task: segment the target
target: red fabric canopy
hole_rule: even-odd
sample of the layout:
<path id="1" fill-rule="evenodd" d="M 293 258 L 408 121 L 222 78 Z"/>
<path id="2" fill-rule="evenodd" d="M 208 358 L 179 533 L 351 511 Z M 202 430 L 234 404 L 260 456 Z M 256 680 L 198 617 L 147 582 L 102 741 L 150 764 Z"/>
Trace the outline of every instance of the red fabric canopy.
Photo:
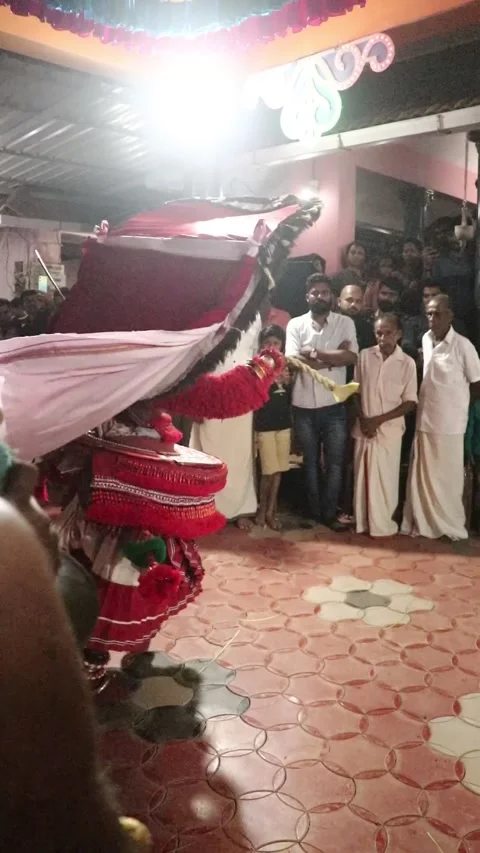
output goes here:
<path id="1" fill-rule="evenodd" d="M 109 238 L 131 236 L 154 237 L 193 237 L 233 239 L 247 240 L 253 238 L 260 216 L 270 230 L 274 230 L 278 224 L 297 211 L 299 206 L 298 201 L 292 197 L 288 197 L 280 202 L 276 201 L 270 204 L 263 199 L 241 198 L 237 200 L 221 200 L 217 201 L 196 199 L 182 200 L 166 204 L 160 209 L 139 214 L 109 231 Z"/>
<path id="2" fill-rule="evenodd" d="M 276 201 L 236 199 L 230 201 L 192 200 L 168 203 L 159 210 L 138 215 L 110 232 L 105 240 L 91 240 L 87 242 L 77 282 L 55 321 L 53 332 L 74 332 L 127 331 L 161 329 L 174 331 L 200 328 L 223 322 L 237 306 L 238 315 L 233 324 L 238 329 L 244 328 L 253 318 L 268 288 L 267 278 L 261 271 L 285 259 L 295 239 L 319 214 L 318 205 L 301 207 L 296 199 L 290 196 Z"/>

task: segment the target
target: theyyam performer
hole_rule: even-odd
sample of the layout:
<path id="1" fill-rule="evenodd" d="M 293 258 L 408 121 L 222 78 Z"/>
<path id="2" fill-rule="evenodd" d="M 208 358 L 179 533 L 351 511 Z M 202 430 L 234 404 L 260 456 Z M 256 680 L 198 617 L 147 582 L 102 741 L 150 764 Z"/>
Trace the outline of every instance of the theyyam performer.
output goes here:
<path id="1" fill-rule="evenodd" d="M 88 647 L 96 651 L 137 651 L 146 649 L 162 622 L 192 600 L 200 589 L 203 569 L 195 538 L 219 529 L 225 521 L 215 508 L 215 496 L 225 485 L 226 467 L 221 460 L 179 445 L 180 435 L 165 412 L 185 415 L 194 419 L 236 417 L 260 407 L 267 400 L 269 387 L 284 365 L 280 354 L 268 351 L 217 377 L 211 373 L 252 323 L 272 284 L 272 278 L 299 234 L 319 216 L 319 205 L 302 206 L 291 197 L 271 202 L 254 200 L 186 201 L 165 205 L 162 210 L 136 217 L 108 234 L 106 227 L 86 245 L 77 283 L 61 310 L 52 335 L 6 341 L 0 344 L 0 367 L 8 443 L 22 460 L 43 459 L 43 467 L 63 488 L 63 511 L 59 525 L 61 546 L 95 575 L 100 601 L 100 615 Z M 91 677 L 103 674 L 91 663 Z"/>

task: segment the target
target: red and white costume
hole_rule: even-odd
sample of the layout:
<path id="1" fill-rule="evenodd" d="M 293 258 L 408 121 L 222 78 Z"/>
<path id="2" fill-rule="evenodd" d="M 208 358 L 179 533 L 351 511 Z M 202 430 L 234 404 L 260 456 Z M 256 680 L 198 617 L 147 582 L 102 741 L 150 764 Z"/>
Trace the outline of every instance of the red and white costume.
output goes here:
<path id="1" fill-rule="evenodd" d="M 144 649 L 162 622 L 192 599 L 199 591 L 202 568 L 194 537 L 217 529 L 223 521 L 214 508 L 213 496 L 225 483 L 226 469 L 222 462 L 180 448 L 172 456 L 172 442 L 151 416 L 143 420 L 123 421 L 119 434 L 118 416 L 153 398 L 167 411 L 195 419 L 235 417 L 262 406 L 279 367 L 257 361 L 216 376 L 210 374 L 236 346 L 242 332 L 253 322 L 296 238 L 319 217 L 319 205 L 301 205 L 292 197 L 273 201 L 245 199 L 173 202 L 158 211 L 140 215 L 109 233 L 105 227 L 86 247 L 77 282 L 55 321 L 51 335 L 0 342 L 0 375 L 9 446 L 24 460 L 59 453 L 64 472 L 71 446 L 83 435 L 113 420 L 91 443 L 79 469 L 83 472 L 61 521 L 62 545 L 89 566 L 96 578 L 101 601 L 101 614 L 91 642 L 96 649 Z M 187 490 L 179 490 L 182 467 L 189 470 Z M 169 465 L 176 475 L 169 480 L 164 476 Z M 203 473 L 194 491 L 195 470 Z"/>

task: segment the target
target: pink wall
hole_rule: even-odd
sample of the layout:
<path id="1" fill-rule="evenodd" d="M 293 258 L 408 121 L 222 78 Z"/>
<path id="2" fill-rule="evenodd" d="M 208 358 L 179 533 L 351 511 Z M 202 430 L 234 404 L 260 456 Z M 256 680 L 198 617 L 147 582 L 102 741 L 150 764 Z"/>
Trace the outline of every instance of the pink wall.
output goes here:
<path id="1" fill-rule="evenodd" d="M 293 256 L 317 253 L 323 256 L 327 262 L 327 271 L 331 274 L 340 268 L 340 249 L 351 240 L 355 230 L 355 163 L 349 152 L 341 152 L 315 159 L 313 171 L 310 165 L 310 180 L 314 179 L 318 182 L 319 194 L 324 206 L 320 219 L 312 228 L 302 234 L 293 251 Z M 290 191 L 294 193 L 301 191 L 302 183 L 295 175 L 295 182 Z"/>
<path id="2" fill-rule="evenodd" d="M 464 172 L 463 168 L 442 159 L 427 155 L 405 144 L 398 143 L 364 148 L 359 148 L 349 154 L 354 158 L 356 166 L 443 193 L 455 197 L 463 197 L 464 177 Z M 476 204 L 475 172 L 469 171 L 468 175 L 467 190 L 468 200 Z"/>
<path id="3" fill-rule="evenodd" d="M 394 143 L 340 152 L 318 158 L 306 168 L 306 161 L 285 166 L 285 173 L 289 178 L 290 192 L 297 193 L 313 176 L 318 182 L 319 194 L 325 206 L 318 223 L 302 235 L 293 254 L 300 255 L 316 252 L 327 258 L 327 272 L 332 273 L 340 269 L 341 249 L 354 238 L 355 228 L 356 168 L 364 169 L 421 186 L 458 198 L 463 196 L 464 175 L 462 167 L 414 149 L 415 144 Z M 475 203 L 477 198 L 475 184 L 476 174 L 471 170 L 468 175 L 467 192 L 469 200 Z"/>
<path id="4" fill-rule="evenodd" d="M 305 188 L 313 188 L 313 182 L 317 184 L 318 193 L 324 204 L 323 212 L 317 224 L 300 237 L 293 251 L 294 256 L 317 253 L 326 258 L 328 272 L 332 274 L 340 269 L 341 249 L 354 238 L 356 219 L 356 172 L 358 168 L 434 190 L 459 199 L 463 194 L 463 167 L 453 164 L 452 150 L 458 163 L 462 161 L 463 147 L 460 139 L 448 141 L 443 137 L 423 137 L 404 143 L 394 143 L 342 151 L 320 157 L 268 167 L 256 167 L 250 172 L 239 175 L 237 169 L 224 175 L 227 194 L 243 194 L 246 187 L 252 195 L 272 197 L 288 193 L 299 194 Z M 468 177 L 468 199 L 476 202 L 475 174 L 472 170 Z M 439 156 L 443 150 L 450 153 L 450 161 Z M 476 152 L 470 162 L 472 168 L 476 162 Z"/>

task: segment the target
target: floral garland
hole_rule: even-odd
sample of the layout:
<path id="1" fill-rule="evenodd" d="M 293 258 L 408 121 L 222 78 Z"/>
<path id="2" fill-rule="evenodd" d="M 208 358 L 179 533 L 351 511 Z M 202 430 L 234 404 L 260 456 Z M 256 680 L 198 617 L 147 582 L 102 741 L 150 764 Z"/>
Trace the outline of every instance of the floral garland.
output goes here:
<path id="1" fill-rule="evenodd" d="M 168 0 L 160 3 L 154 0 L 64 0 L 0 0 L 0 5 L 8 6 L 15 15 L 33 16 L 61 31 L 68 31 L 83 37 L 93 36 L 107 44 L 120 44 L 145 53 L 156 53 L 169 47 L 178 51 L 180 38 L 188 47 L 194 38 L 199 47 L 223 51 L 246 48 L 260 42 L 267 42 L 290 31 L 297 32 L 308 26 L 319 25 L 333 16 L 346 14 L 356 6 L 364 6 L 366 0 L 265 0 L 219 0 L 213 4 L 210 0 Z"/>

